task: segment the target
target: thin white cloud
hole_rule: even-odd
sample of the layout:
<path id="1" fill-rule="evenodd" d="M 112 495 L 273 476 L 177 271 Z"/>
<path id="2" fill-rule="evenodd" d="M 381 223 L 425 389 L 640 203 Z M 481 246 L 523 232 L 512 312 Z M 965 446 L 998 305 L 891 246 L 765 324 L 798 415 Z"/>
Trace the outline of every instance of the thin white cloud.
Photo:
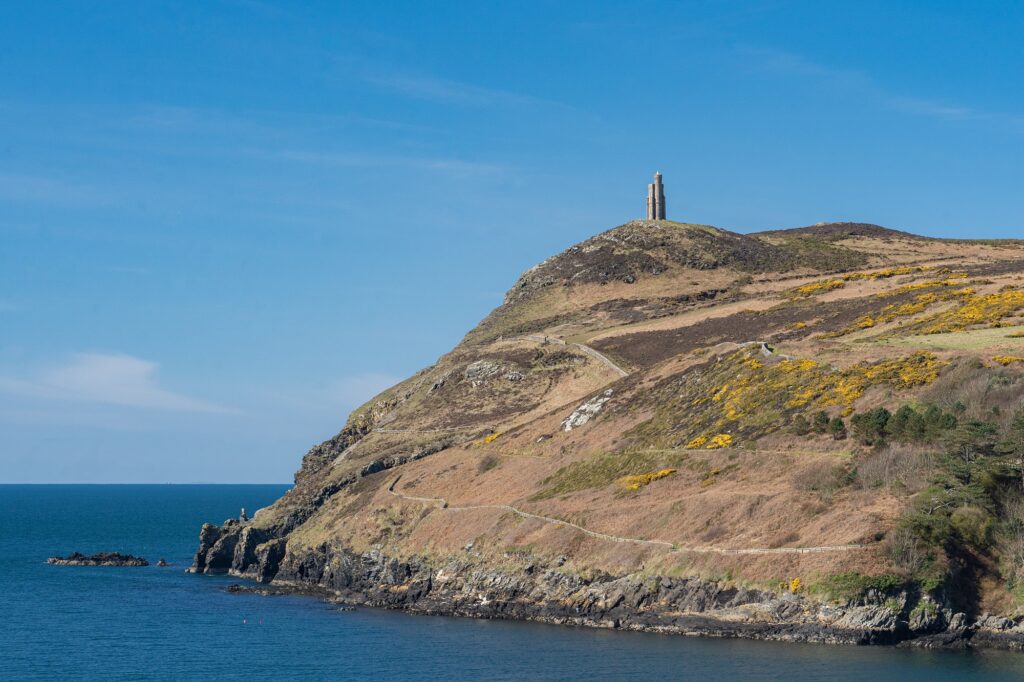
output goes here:
<path id="1" fill-rule="evenodd" d="M 277 137 L 288 130 L 264 120 L 266 116 L 250 112 L 235 113 L 217 109 L 160 104 L 142 106 L 127 115 L 121 116 L 117 119 L 128 126 L 155 133 L 241 137 Z"/>
<path id="2" fill-rule="evenodd" d="M 575 111 L 574 107 L 563 103 L 513 91 L 483 87 L 468 83 L 450 80 L 422 74 L 389 73 L 372 70 L 367 70 L 357 75 L 362 81 L 374 87 L 411 98 L 461 106 L 476 107 L 502 106 L 509 107 L 550 108 Z"/>
<path id="3" fill-rule="evenodd" d="M 332 114 L 302 113 L 269 109 L 245 110 L 234 112 L 211 108 L 158 104 L 142 106 L 124 118 L 112 111 L 107 118 L 117 117 L 129 126 L 149 131 L 173 134 L 211 134 L 221 136 L 271 138 L 291 137 L 316 132 L 331 134 L 343 129 L 383 129 L 414 133 L 438 134 L 442 131 L 435 127 L 412 122 L 360 115 L 350 112 Z"/>
<path id="4" fill-rule="evenodd" d="M 363 75 L 363 80 L 372 85 L 404 95 L 417 98 L 471 106 L 481 106 L 502 103 L 532 103 L 538 100 L 511 92 L 426 76 L 415 76 L 391 74 L 387 75 Z"/>
<path id="5" fill-rule="evenodd" d="M 948 121 L 990 121 L 1001 122 L 1017 129 L 1024 130 L 1024 117 L 1000 112 L 987 112 L 971 107 L 927 98 L 895 93 L 882 86 L 867 73 L 859 70 L 835 68 L 811 61 L 799 55 L 781 50 L 740 46 L 737 51 L 756 69 L 787 76 L 815 79 L 874 101 L 880 106 L 912 115 Z"/>
<path id="6" fill-rule="evenodd" d="M 889 105 L 894 108 L 908 113 L 954 121 L 960 121 L 990 118 L 990 116 L 969 107 L 953 106 L 929 100 L 912 97 L 892 96 L 887 99 Z"/>
<path id="7" fill-rule="evenodd" d="M 445 157 L 421 156 L 380 152 L 298 147 L 295 143 L 302 131 L 326 131 L 349 127 L 400 130 L 413 134 L 439 135 L 437 129 L 416 124 L 350 115 L 340 116 L 309 115 L 298 118 L 272 111 L 253 112 L 242 116 L 211 109 L 159 105 L 146 107 L 128 119 L 130 124 L 151 131 L 176 135 L 209 135 L 221 141 L 218 145 L 201 147 L 204 154 L 214 150 L 218 156 L 236 155 L 259 159 L 316 165 L 358 168 L 401 168 L 458 175 L 501 172 L 507 168 L 493 163 Z"/>
<path id="8" fill-rule="evenodd" d="M 742 46 L 737 49 L 756 69 L 791 76 L 818 78 L 849 86 L 870 87 L 870 80 L 865 73 L 856 70 L 828 67 L 809 60 L 797 54 L 777 49 Z"/>
<path id="9" fill-rule="evenodd" d="M 229 413 L 235 410 L 167 390 L 159 385 L 157 374 L 159 368 L 156 363 L 129 355 L 117 354 L 79 353 L 71 356 L 68 362 L 45 369 L 29 379 L 0 376 L 0 393 L 37 399 L 111 405 L 160 410 L 214 413 Z"/>
<path id="10" fill-rule="evenodd" d="M 0 171 L 0 200 L 21 203 L 30 203 L 65 204 L 77 206 L 102 206 L 114 203 L 111 197 L 94 188 L 54 178 Z"/>
<path id="11" fill-rule="evenodd" d="M 417 170 L 436 171 L 458 174 L 498 173 L 507 170 L 502 165 L 439 157 L 415 157 L 386 154 L 372 154 L 291 149 L 268 150 L 264 149 L 249 149 L 247 154 L 257 158 L 285 161 L 306 164 L 367 168 L 390 168 L 399 167 Z"/>

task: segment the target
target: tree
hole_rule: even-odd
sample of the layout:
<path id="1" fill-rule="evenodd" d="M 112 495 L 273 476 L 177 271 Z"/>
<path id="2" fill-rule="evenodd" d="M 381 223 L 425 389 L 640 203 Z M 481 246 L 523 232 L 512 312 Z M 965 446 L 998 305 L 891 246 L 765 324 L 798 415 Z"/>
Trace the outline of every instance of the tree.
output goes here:
<path id="1" fill-rule="evenodd" d="M 860 442 L 865 445 L 872 445 L 884 441 L 887 426 L 892 416 L 890 412 L 882 406 L 854 416 L 851 421 L 855 435 Z"/>
<path id="2" fill-rule="evenodd" d="M 1024 408 L 1019 408 L 1009 424 L 1003 441 L 999 443 L 998 448 L 1000 452 L 1009 456 L 1020 479 L 1022 491 L 1024 491 Z"/>
<path id="3" fill-rule="evenodd" d="M 978 454 L 990 450 L 994 444 L 994 438 L 997 433 L 995 425 L 989 422 L 972 419 L 961 424 L 949 434 L 949 443 L 951 448 L 963 461 L 965 465 L 970 465 L 976 458 Z"/>
<path id="4" fill-rule="evenodd" d="M 827 432 L 830 422 L 830 418 L 827 412 L 823 411 L 818 411 L 813 418 L 812 427 L 815 432 L 822 434 Z"/>
<path id="5" fill-rule="evenodd" d="M 892 415 L 885 407 L 879 407 L 869 412 L 869 417 L 872 428 L 879 440 L 884 440 L 887 425 Z"/>
<path id="6" fill-rule="evenodd" d="M 792 429 L 795 434 L 799 436 L 805 436 L 811 432 L 811 423 L 802 415 L 799 414 L 794 417 L 792 425 Z"/>
<path id="7" fill-rule="evenodd" d="M 926 409 L 922 417 L 924 424 L 924 439 L 928 441 L 934 441 L 939 439 L 943 432 L 956 428 L 958 422 L 956 417 L 952 414 L 944 413 L 941 409 L 934 405 L 929 405 Z"/>
<path id="8" fill-rule="evenodd" d="M 844 440 L 847 436 L 847 430 L 844 421 L 839 417 L 834 417 L 829 424 L 829 430 L 835 440 Z"/>
<path id="9" fill-rule="evenodd" d="M 886 434 L 896 440 L 902 442 L 916 440 L 913 424 L 915 418 L 920 419 L 914 408 L 909 405 L 902 405 L 888 420 L 885 427 Z"/>

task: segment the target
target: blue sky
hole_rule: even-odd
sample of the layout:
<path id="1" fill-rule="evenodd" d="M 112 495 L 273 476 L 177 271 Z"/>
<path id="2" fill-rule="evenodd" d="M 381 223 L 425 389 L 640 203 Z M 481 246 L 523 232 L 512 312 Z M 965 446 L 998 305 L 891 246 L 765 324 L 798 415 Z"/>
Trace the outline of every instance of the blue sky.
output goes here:
<path id="1" fill-rule="evenodd" d="M 565 246 L 643 214 L 646 184 L 654 169 L 664 172 L 670 218 L 744 231 L 799 226 L 825 220 L 861 220 L 935 236 L 1022 237 L 1024 172 L 1024 53 L 1019 48 L 1024 4 L 1000 2 L 392 2 L 3 3 L 0 7 L 0 482 L 287 482 L 307 447 L 337 432 L 349 410 L 399 378 L 433 362 L 494 306 L 521 271 Z"/>

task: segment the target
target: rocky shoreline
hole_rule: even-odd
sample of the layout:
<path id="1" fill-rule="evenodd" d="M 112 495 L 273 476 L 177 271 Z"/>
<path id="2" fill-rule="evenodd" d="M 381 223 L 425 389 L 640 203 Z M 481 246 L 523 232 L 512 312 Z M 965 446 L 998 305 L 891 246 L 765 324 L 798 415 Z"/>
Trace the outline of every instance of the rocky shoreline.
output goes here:
<path id="1" fill-rule="evenodd" d="M 190 573 L 230 574 L 262 583 L 267 594 L 287 592 L 330 597 L 343 603 L 410 611 L 421 614 L 538 621 L 546 623 L 686 635 L 837 644 L 871 644 L 952 648 L 973 647 L 1024 650 L 1024 621 L 984 615 L 972 620 L 929 596 L 907 592 L 883 593 L 871 590 L 846 604 L 826 604 L 807 596 L 726 585 L 693 577 L 593 575 L 585 577 L 569 572 L 558 559 L 547 567 L 531 564 L 495 569 L 470 553 L 445 560 L 391 557 L 379 550 L 360 553 L 328 545 L 294 551 L 274 531 L 231 520 L 223 526 L 205 525 Z"/>

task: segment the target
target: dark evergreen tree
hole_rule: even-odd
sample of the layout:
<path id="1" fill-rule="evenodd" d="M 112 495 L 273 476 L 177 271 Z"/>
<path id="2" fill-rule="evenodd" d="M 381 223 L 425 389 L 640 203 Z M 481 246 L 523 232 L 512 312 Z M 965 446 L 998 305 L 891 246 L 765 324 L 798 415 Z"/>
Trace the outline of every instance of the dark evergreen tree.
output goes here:
<path id="1" fill-rule="evenodd" d="M 863 445 L 874 445 L 883 442 L 885 438 L 887 426 L 892 415 L 887 409 L 880 407 L 863 413 L 856 414 L 851 420 L 855 436 Z"/>
<path id="2" fill-rule="evenodd" d="M 910 405 L 904 405 L 897 410 L 888 420 L 885 428 L 886 434 L 894 440 L 904 442 L 915 439 L 908 433 L 908 427 L 913 417 L 917 416 L 916 412 Z"/>
<path id="3" fill-rule="evenodd" d="M 839 417 L 834 417 L 829 424 L 829 431 L 835 440 L 843 440 L 847 438 L 847 429 L 843 420 Z"/>
<path id="4" fill-rule="evenodd" d="M 949 433 L 948 440 L 952 452 L 962 459 L 965 465 L 969 465 L 974 462 L 978 455 L 987 453 L 992 450 L 997 432 L 996 426 L 989 422 L 972 419 L 964 422 Z"/>
<path id="5" fill-rule="evenodd" d="M 999 443 L 998 450 L 1010 458 L 1010 464 L 1020 481 L 1022 490 L 1024 492 L 1024 407 L 1017 410 L 1007 429 L 1003 440 Z"/>

